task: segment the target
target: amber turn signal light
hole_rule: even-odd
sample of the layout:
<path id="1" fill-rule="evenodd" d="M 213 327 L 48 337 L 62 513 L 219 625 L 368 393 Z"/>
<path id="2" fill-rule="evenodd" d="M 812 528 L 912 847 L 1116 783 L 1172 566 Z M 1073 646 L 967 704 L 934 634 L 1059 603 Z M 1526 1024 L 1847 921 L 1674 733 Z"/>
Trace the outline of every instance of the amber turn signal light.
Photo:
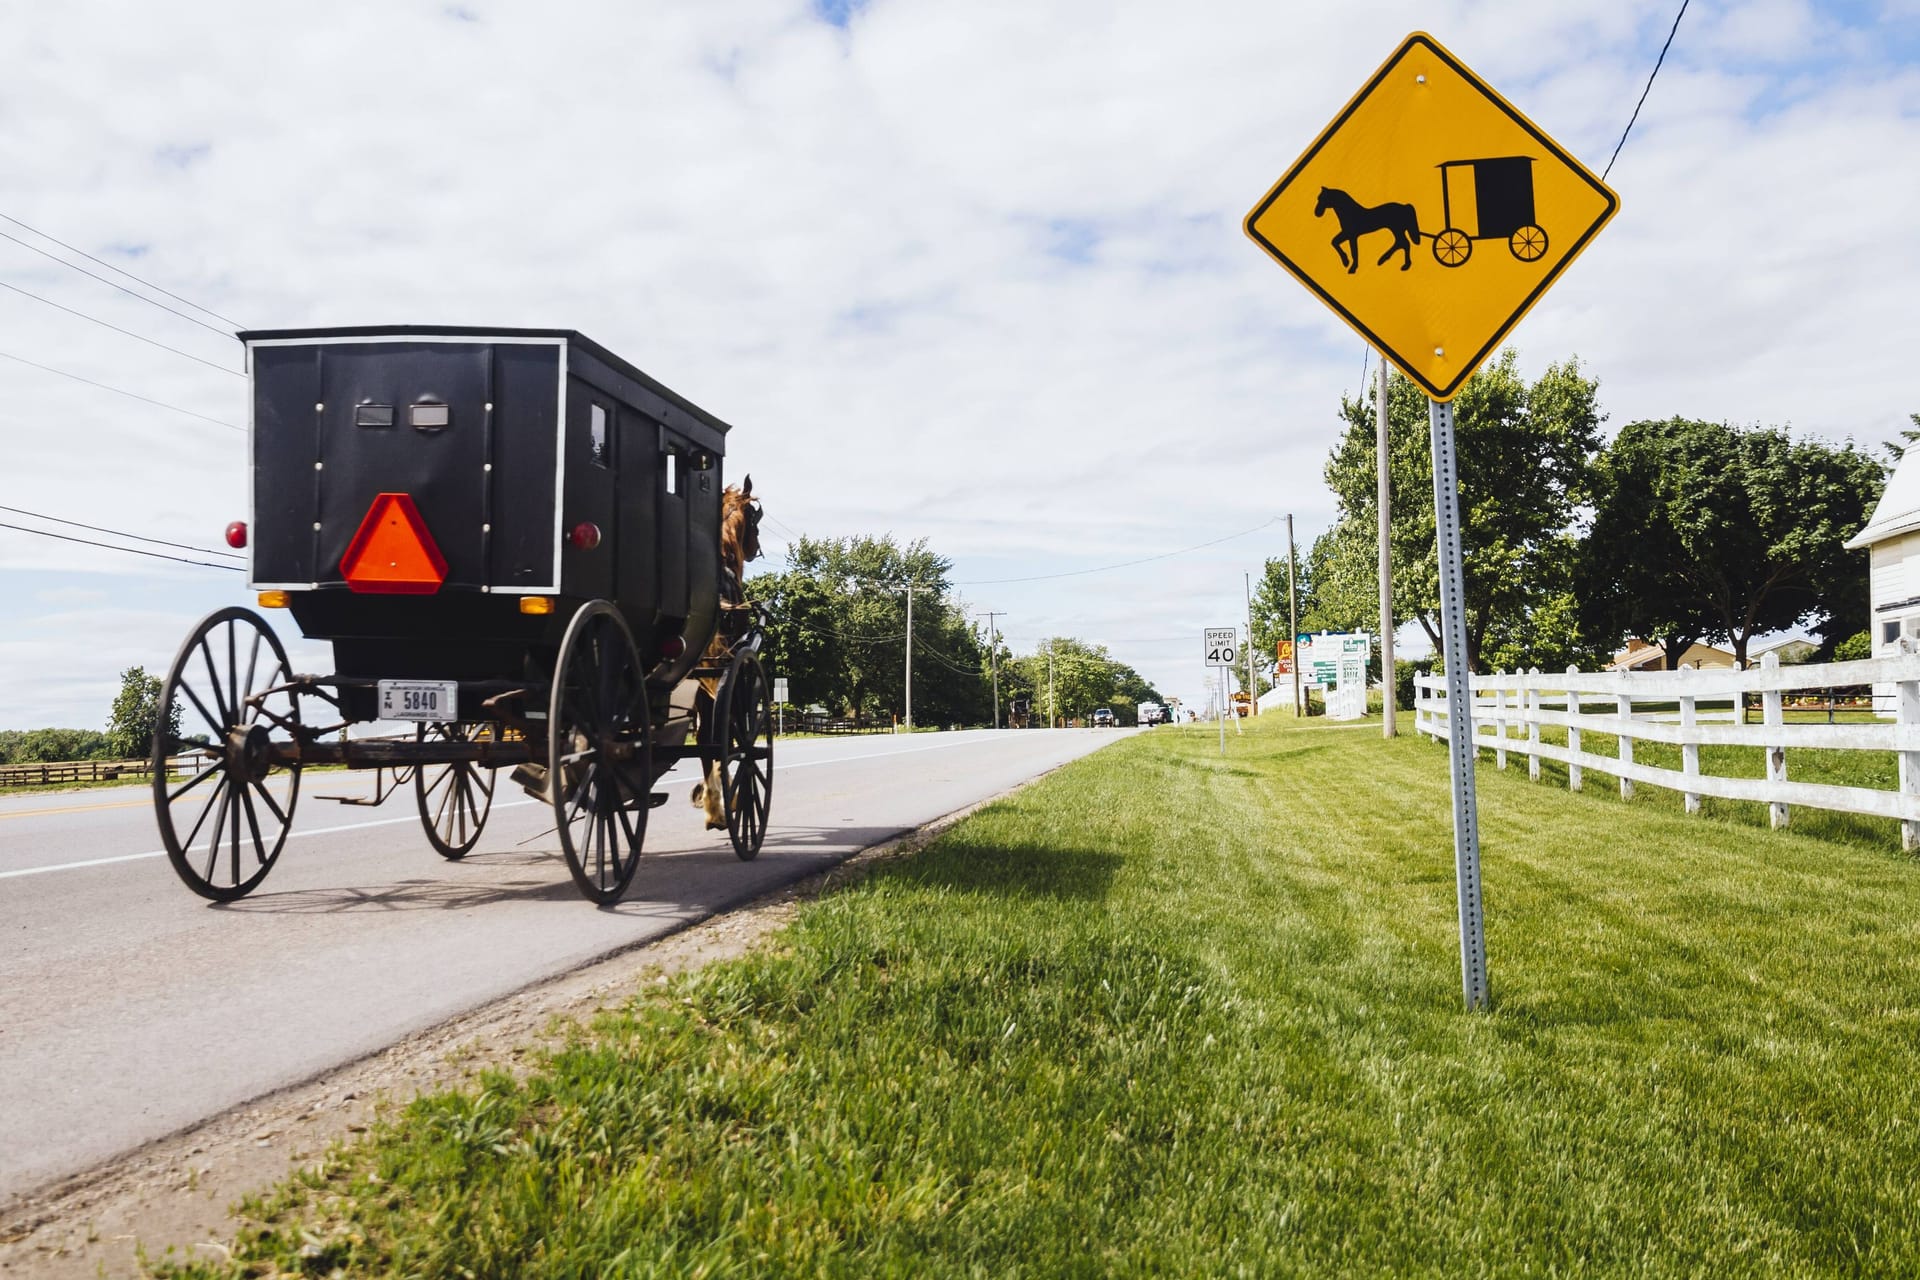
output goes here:
<path id="1" fill-rule="evenodd" d="M 289 594 L 283 590 L 268 590 L 257 593 L 257 603 L 264 608 L 285 608 L 289 606 Z"/>
<path id="2" fill-rule="evenodd" d="M 519 610 L 522 614 L 531 615 L 548 615 L 554 612 L 554 602 L 551 596 L 521 596 L 519 600 Z"/>

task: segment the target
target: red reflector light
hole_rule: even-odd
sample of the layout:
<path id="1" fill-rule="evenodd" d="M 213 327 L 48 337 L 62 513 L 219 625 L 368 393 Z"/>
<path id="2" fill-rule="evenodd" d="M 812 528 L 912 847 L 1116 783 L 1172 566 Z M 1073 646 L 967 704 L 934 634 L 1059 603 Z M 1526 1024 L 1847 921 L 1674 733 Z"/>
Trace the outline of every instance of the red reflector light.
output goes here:
<path id="1" fill-rule="evenodd" d="M 430 594 L 437 591 L 446 577 L 447 564 L 410 496 L 403 493 L 382 493 L 372 503 L 340 563 L 342 576 L 355 593 Z"/>
<path id="2" fill-rule="evenodd" d="M 685 652 L 685 641 L 683 637 L 676 635 L 663 640 L 659 646 L 659 654 L 662 660 L 671 661 L 680 657 Z"/>
<path id="3" fill-rule="evenodd" d="M 234 521 L 227 525 L 225 531 L 225 541 L 231 548 L 240 549 L 247 547 L 248 533 L 247 523 L 240 521 Z"/>
<path id="4" fill-rule="evenodd" d="M 601 532 L 597 526 L 590 522 L 582 522 L 573 527 L 569 534 L 569 542 L 578 549 L 589 550 L 596 548 L 601 542 Z"/>

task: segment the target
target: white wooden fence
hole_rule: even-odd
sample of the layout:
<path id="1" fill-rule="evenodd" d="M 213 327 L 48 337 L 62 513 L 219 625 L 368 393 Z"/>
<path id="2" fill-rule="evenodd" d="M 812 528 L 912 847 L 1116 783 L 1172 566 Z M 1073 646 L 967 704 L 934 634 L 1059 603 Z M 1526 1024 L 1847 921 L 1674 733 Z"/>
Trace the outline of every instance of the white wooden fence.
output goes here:
<path id="1" fill-rule="evenodd" d="M 1539 779 L 1542 759 L 1565 764 L 1570 790 L 1581 790 L 1584 769 L 1596 769 L 1617 777 L 1624 798 L 1640 783 L 1682 792 L 1687 812 L 1699 812 L 1701 796 L 1766 803 L 1774 828 L 1786 826 L 1792 805 L 1899 819 L 1904 849 L 1920 849 L 1920 654 L 1905 652 L 1896 657 L 1840 663 L 1781 666 L 1770 653 L 1759 668 L 1631 672 L 1502 673 L 1471 676 L 1473 735 L 1479 749 L 1492 750 L 1497 767 L 1506 769 L 1510 753 L 1526 757 L 1531 778 Z M 1788 750 L 1809 748 L 1896 753 L 1898 760 L 1898 790 L 1788 780 Z M 1870 723 L 1786 723 L 1784 700 L 1797 692 L 1872 685 L 1884 719 Z M 1444 676 L 1420 674 L 1414 680 L 1416 731 L 1442 741 L 1450 733 Z M 1702 745 L 1750 746 L 1764 749 L 1764 778 L 1721 777 L 1700 772 Z M 1637 740 L 1680 746 L 1682 769 L 1663 768 L 1633 759 Z M 1583 731 L 1617 735 L 1616 755 L 1606 756 L 1581 749 Z M 1762 723 L 1741 724 L 1745 695 L 1759 694 Z M 1565 746 L 1541 741 L 1545 725 L 1566 729 Z M 1664 712 L 1635 712 L 1635 702 L 1667 704 Z M 1597 701 L 1610 708 L 1606 714 L 1589 709 Z"/>

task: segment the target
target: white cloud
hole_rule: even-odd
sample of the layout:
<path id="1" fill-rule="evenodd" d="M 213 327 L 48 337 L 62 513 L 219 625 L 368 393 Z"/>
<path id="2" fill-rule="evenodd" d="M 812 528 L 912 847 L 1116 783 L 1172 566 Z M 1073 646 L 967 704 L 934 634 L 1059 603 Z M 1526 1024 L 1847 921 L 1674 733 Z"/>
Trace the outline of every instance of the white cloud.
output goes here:
<path id="1" fill-rule="evenodd" d="M 400 321 L 576 326 L 736 424 L 728 466 L 752 472 L 775 520 L 805 532 L 927 534 L 966 580 L 1013 577 L 1147 556 L 1296 511 L 1304 544 L 1332 514 L 1320 477 L 1341 390 L 1356 387 L 1364 353 L 1349 332 L 1243 239 L 1238 219 L 1409 29 L 1431 30 L 1597 169 L 1612 149 L 1672 18 L 1669 0 L 1347 6 L 871 3 L 841 32 L 801 3 L 541 5 L 474 0 L 467 23 L 439 3 L 334 5 L 325 20 L 255 4 L 146 5 L 16 6 L 7 25 L 23 53 L 0 92 L 0 209 L 82 245 L 254 326 Z M 1576 351 L 1599 377 L 1613 421 L 1681 412 L 1883 437 L 1919 406 L 1887 339 L 1903 332 L 1920 271 L 1905 218 L 1919 194 L 1920 78 L 1821 9 L 1695 4 L 1614 174 L 1623 214 L 1516 334 L 1529 370 Z M 247 505 L 240 435 L 0 360 L 0 502 L 211 547 Z M 134 560 L 0 530 L 0 583 L 55 590 L 140 572 L 180 610 L 120 617 L 71 600 L 65 622 L 0 611 L 0 725 L 49 718 L 95 723 L 98 688 L 131 660 L 162 667 L 196 611 L 238 594 L 209 571 Z M 1197 699 L 1200 672 L 1179 637 L 1241 615 L 1240 574 L 1282 547 L 1272 531 L 1188 557 L 1094 577 L 966 589 L 1021 645 L 1052 632 L 1103 640 L 1167 689 Z M 0 349 L 232 422 L 245 421 L 240 381 L 0 293 Z M 0 278 L 214 359 L 238 364 L 232 345 L 0 241 Z"/>

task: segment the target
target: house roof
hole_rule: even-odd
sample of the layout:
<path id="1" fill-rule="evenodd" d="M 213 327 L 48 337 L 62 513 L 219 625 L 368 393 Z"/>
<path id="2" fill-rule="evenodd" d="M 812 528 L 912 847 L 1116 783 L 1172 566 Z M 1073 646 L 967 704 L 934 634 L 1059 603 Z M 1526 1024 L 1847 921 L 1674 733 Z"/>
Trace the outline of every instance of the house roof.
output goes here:
<path id="1" fill-rule="evenodd" d="M 1886 487 L 1867 524 L 1843 545 L 1849 549 L 1863 548 L 1884 540 L 1920 529 L 1920 448 L 1909 448 L 1889 478 Z"/>

